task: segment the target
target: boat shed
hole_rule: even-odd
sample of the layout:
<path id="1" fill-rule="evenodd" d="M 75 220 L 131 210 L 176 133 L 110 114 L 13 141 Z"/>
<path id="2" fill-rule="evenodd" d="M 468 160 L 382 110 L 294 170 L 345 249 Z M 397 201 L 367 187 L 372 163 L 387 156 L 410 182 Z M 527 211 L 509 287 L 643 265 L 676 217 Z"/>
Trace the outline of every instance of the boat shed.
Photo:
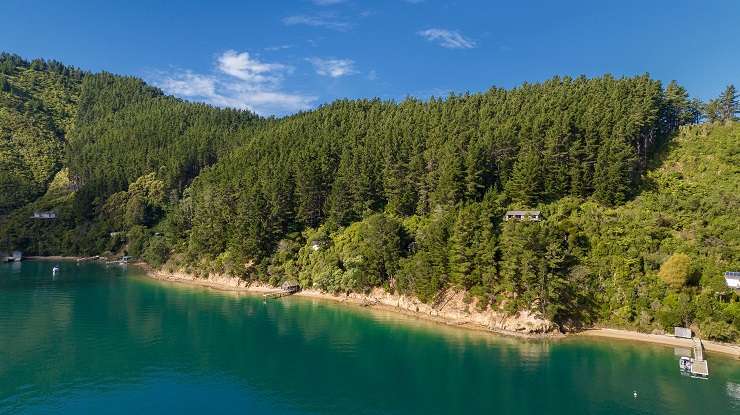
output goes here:
<path id="1" fill-rule="evenodd" d="M 509 220 L 526 221 L 540 221 L 542 218 L 540 210 L 513 210 L 511 211 L 507 211 L 504 217 L 504 220 L 509 221 Z"/>
<path id="2" fill-rule="evenodd" d="M 690 339 L 692 338 L 692 332 L 689 328 L 681 327 L 674 327 L 674 333 L 675 337 Z"/>
<path id="3" fill-rule="evenodd" d="M 300 290 L 300 286 L 298 282 L 293 280 L 289 281 L 285 281 L 281 286 L 281 289 L 286 292 L 294 293 L 299 291 Z"/>

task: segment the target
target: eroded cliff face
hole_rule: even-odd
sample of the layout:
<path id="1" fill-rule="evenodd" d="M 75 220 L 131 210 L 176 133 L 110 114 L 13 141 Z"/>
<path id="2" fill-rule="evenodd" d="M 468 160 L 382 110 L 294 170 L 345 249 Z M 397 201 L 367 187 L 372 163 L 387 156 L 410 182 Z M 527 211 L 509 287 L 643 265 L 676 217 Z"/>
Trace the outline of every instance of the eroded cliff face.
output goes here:
<path id="1" fill-rule="evenodd" d="M 384 305 L 422 316 L 428 316 L 455 325 L 474 325 L 496 331 L 514 334 L 533 335 L 558 334 L 559 330 L 558 326 L 552 322 L 525 311 L 510 316 L 501 311 L 488 308 L 482 311 L 478 309 L 474 302 L 465 302 L 465 293 L 461 291 L 447 291 L 436 304 L 427 304 L 414 297 L 389 293 L 381 288 L 377 288 L 366 294 L 351 293 L 345 296 L 333 296 L 338 298 L 347 297 L 365 305 Z"/>
<path id="2" fill-rule="evenodd" d="M 332 294 L 313 289 L 302 290 L 295 295 L 316 298 L 322 298 L 342 302 L 347 302 L 367 306 L 377 306 L 437 321 L 445 324 L 474 327 L 507 334 L 531 336 L 556 335 L 560 333 L 559 327 L 554 323 L 527 311 L 520 312 L 514 315 L 508 315 L 502 311 L 489 308 L 480 311 L 474 301 L 465 301 L 465 292 L 448 290 L 433 304 L 425 304 L 415 297 L 390 293 L 381 288 L 376 288 L 367 293 Z M 265 284 L 251 283 L 240 278 L 216 274 L 212 274 L 204 279 L 184 272 L 149 271 L 149 275 L 157 279 L 201 285 L 223 290 L 261 292 L 274 292 L 280 289 Z"/>

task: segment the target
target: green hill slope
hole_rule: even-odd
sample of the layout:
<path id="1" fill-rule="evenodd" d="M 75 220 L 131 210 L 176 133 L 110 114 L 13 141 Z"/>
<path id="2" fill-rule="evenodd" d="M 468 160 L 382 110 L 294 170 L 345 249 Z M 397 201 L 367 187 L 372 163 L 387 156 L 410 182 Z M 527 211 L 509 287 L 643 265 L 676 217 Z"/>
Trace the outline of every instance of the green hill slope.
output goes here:
<path id="1" fill-rule="evenodd" d="M 574 227 L 572 238 L 582 240 L 583 251 L 581 263 L 594 279 L 592 296 L 596 300 L 597 320 L 613 325 L 639 328 L 647 331 L 658 328 L 689 325 L 707 337 L 723 340 L 737 339 L 740 328 L 740 304 L 737 296 L 725 287 L 723 272 L 740 269 L 740 222 L 736 219 L 740 208 L 740 124 L 685 126 L 655 162 L 656 167 L 647 173 L 643 191 L 633 200 L 612 210 L 591 202 L 568 205 L 567 201 L 553 207 L 561 212 L 552 218 Z M 670 265 L 680 262 L 677 258 L 685 259 L 685 269 Z"/>
<path id="2" fill-rule="evenodd" d="M 17 56 L 3 53 L 0 57 L 0 216 L 34 199 L 43 193 L 52 177 L 62 166 L 65 139 L 75 116 L 83 72 L 53 61 L 34 60 L 30 63 Z"/>
<path id="3" fill-rule="evenodd" d="M 28 164 L 46 162 L 43 179 L 26 184 L 16 178 L 31 171 L 26 164 L 18 165 L 9 176 L 7 187 L 23 198 L 7 196 L 13 210 L 0 215 L 0 249 L 20 249 L 29 254 L 91 254 L 117 248 L 109 239 L 110 232 L 126 230 L 132 225 L 154 225 L 163 217 L 167 208 L 180 197 L 183 191 L 202 169 L 212 164 L 222 156 L 251 137 L 249 132 L 267 121 L 247 111 L 220 109 L 201 104 L 190 103 L 171 97 L 135 78 L 102 73 L 85 75 L 70 94 L 74 101 L 64 117 L 57 117 L 52 105 L 22 116 L 44 117 L 65 127 L 58 134 L 44 137 L 38 123 L 30 124 L 36 128 L 26 141 L 16 140 L 11 148 L 19 154 L 29 153 Z M 120 198 L 108 201 L 108 197 L 118 192 L 126 193 L 130 185 L 156 171 L 155 184 L 160 187 L 156 201 L 135 199 L 120 215 L 112 215 L 110 210 Z M 53 210 L 58 214 L 55 221 L 40 221 L 29 218 L 36 210 Z M 2 122 L 10 135 L 22 136 L 25 130 L 19 125 Z M 12 82 L 35 74 L 31 66 L 15 73 Z M 47 184 L 62 166 L 67 167 L 54 179 L 54 186 L 42 197 Z M 8 171 L 16 165 L 7 162 L 2 164 Z"/>

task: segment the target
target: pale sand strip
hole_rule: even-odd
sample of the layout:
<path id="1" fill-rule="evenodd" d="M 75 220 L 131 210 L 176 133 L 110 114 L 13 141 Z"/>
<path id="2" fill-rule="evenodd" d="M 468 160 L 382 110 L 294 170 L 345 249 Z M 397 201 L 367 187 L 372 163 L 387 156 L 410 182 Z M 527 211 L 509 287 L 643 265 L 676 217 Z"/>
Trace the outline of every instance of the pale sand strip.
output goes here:
<path id="1" fill-rule="evenodd" d="M 587 336 L 618 339 L 628 341 L 643 342 L 691 349 L 693 341 L 668 335 L 649 334 L 620 329 L 594 328 L 575 333 L 568 334 L 564 337 L 579 336 Z M 258 293 L 276 292 L 280 289 L 265 285 L 254 284 L 236 287 L 207 279 L 200 279 L 181 274 L 172 274 L 158 273 L 143 265 L 147 276 L 164 281 L 176 282 L 207 287 L 219 290 Z M 520 337 L 551 337 L 556 338 L 564 336 L 560 335 L 540 336 L 527 336 L 520 333 L 504 332 L 473 324 L 460 324 L 438 316 L 433 316 L 423 313 L 418 313 L 408 310 L 381 304 L 374 304 L 369 307 L 385 310 L 434 322 L 445 325 Z M 718 353 L 740 359 L 740 345 L 727 344 L 704 340 L 705 349 L 709 352 Z M 296 294 L 298 296 L 323 299 L 338 302 L 361 304 L 360 300 L 349 297 L 341 297 L 321 292 L 317 290 L 304 290 Z"/>
<path id="2" fill-rule="evenodd" d="M 693 345 L 693 341 L 668 335 L 649 334 L 619 329 L 601 328 L 595 328 L 586 330 L 574 335 L 608 338 L 651 343 L 690 349 Z M 711 341 L 703 340 L 704 348 L 710 352 L 719 353 L 740 359 L 740 345 L 721 343 Z"/>

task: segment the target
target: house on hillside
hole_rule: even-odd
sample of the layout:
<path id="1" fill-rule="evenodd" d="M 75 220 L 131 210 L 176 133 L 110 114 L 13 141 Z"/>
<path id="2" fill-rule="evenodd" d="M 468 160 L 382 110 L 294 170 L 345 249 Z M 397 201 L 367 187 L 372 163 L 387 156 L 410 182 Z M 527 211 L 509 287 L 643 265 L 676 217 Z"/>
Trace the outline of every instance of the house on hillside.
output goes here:
<path id="1" fill-rule="evenodd" d="M 736 289 L 740 289 L 740 272 L 725 272 L 724 275 L 727 287 L 729 288 Z"/>
<path id="2" fill-rule="evenodd" d="M 56 219 L 56 213 L 52 211 L 39 211 L 33 213 L 32 219 L 40 219 L 45 220 L 52 219 Z"/>
<path id="3" fill-rule="evenodd" d="M 505 221 L 513 220 L 522 221 L 540 221 L 542 218 L 540 210 L 518 210 L 516 211 L 507 211 L 504 217 Z"/>

